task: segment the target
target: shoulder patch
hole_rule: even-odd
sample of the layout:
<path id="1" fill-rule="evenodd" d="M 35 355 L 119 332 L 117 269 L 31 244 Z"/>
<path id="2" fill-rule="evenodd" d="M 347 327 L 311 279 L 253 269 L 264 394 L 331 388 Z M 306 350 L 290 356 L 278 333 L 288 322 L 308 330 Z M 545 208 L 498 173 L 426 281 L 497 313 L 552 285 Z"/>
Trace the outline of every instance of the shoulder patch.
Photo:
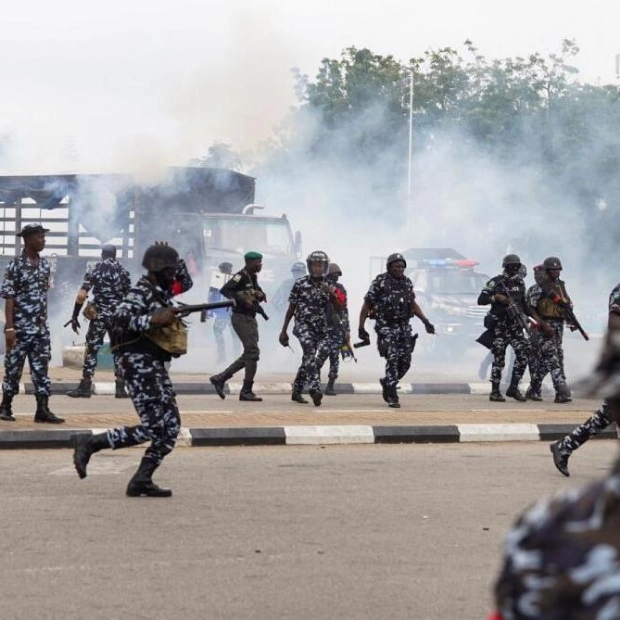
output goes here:
<path id="1" fill-rule="evenodd" d="M 239 282 L 241 280 L 241 276 L 240 274 L 236 274 L 230 279 L 235 282 Z"/>

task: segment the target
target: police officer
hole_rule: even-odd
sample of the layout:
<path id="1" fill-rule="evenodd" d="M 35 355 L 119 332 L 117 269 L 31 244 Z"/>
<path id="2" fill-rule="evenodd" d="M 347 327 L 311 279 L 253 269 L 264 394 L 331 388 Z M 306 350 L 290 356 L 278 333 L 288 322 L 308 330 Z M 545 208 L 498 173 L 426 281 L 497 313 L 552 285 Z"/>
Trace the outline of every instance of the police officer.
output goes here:
<path id="1" fill-rule="evenodd" d="M 225 332 L 228 328 L 232 333 L 231 312 L 229 308 L 212 309 L 208 314 L 214 318 L 213 331 L 217 349 L 217 359 L 218 363 L 224 363 L 226 360 Z M 221 301 L 224 297 L 216 287 L 209 290 L 208 301 L 209 303 Z M 218 266 L 220 273 L 230 276 L 232 273 L 233 264 L 229 262 L 225 261 Z"/>
<path id="2" fill-rule="evenodd" d="M 313 251 L 307 258 L 308 275 L 295 281 L 291 290 L 288 307 L 279 337 L 279 341 L 282 346 L 289 346 L 288 326 L 292 318 L 296 317 L 293 333 L 299 340 L 303 353 L 302 361 L 293 384 L 292 400 L 301 403 L 307 403 L 301 393 L 307 383 L 310 395 L 315 406 L 321 405 L 323 395 L 321 390 L 317 354 L 326 344 L 328 333 L 327 306 L 331 303 L 337 313 L 341 311 L 342 296 L 336 287 L 328 282 L 327 277 L 330 260 L 324 251 Z"/>
<path id="3" fill-rule="evenodd" d="M 567 403 L 572 401 L 564 370 L 563 334 L 566 317 L 563 305 L 573 305 L 566 291 L 565 283 L 559 278 L 562 267 L 559 257 L 549 257 L 544 260 L 545 279 L 533 290 L 529 300 L 531 313 L 542 331 L 541 356 L 541 362 L 537 370 L 536 376 L 533 380 L 534 387 L 539 388 L 546 373 L 550 373 L 555 392 L 555 403 Z"/>
<path id="4" fill-rule="evenodd" d="M 530 385 L 526 391 L 525 395 L 526 399 L 534 401 L 543 401 L 541 392 L 542 381 L 546 372 L 540 369 L 544 367 L 542 350 L 543 336 L 540 326 L 536 323 L 532 328 L 530 332 L 529 349 L 529 355 Z M 532 300 L 539 290 L 545 278 L 545 272 L 543 264 L 533 267 L 535 283 L 526 290 L 526 302 L 529 308 L 536 304 Z"/>
<path id="5" fill-rule="evenodd" d="M 81 381 L 77 388 L 68 392 L 67 395 L 74 398 L 90 398 L 93 378 L 97 364 L 97 355 L 103 343 L 105 334 L 110 333 L 112 315 L 131 287 L 130 273 L 116 260 L 116 247 L 111 244 L 102 245 L 101 260 L 91 270 L 87 271 L 77 295 L 70 324 L 74 332 L 78 335 L 80 326 L 79 314 L 91 288 L 95 299 L 87 305 L 91 317 L 86 337 L 86 348 Z M 125 390 L 124 382 L 119 378 L 118 356 L 113 352 L 115 376 L 115 398 L 124 398 L 128 396 Z"/>
<path id="6" fill-rule="evenodd" d="M 262 254 L 252 251 L 244 255 L 245 264 L 244 268 L 236 274 L 219 290 L 226 298 L 234 300 L 237 304 L 233 307 L 231 320 L 232 325 L 243 346 L 243 354 L 221 373 L 211 376 L 210 380 L 220 398 L 225 399 L 225 382 L 241 369 L 246 369 L 242 388 L 239 395 L 239 400 L 258 402 L 263 400 L 253 392 L 253 385 L 260 353 L 258 344 L 259 340 L 259 334 L 256 315 L 260 310 L 260 303 L 266 302 L 266 295 L 259 285 L 257 279 L 257 274 L 262 270 Z"/>
<path id="7" fill-rule="evenodd" d="M 404 273 L 407 263 L 402 254 L 394 253 L 389 256 L 386 263 L 386 271 L 375 278 L 365 296 L 359 319 L 358 335 L 363 342 L 370 342 L 370 337 L 364 326 L 366 320 L 371 312 L 376 320 L 375 329 L 377 336 L 377 344 L 380 355 L 385 358 L 385 377 L 380 380 L 383 390 L 383 398 L 391 408 L 400 408 L 397 392 L 398 381 L 403 378 L 410 368 L 415 339 L 412 335 L 410 320 L 412 316 L 418 317 L 424 325 L 427 333 L 434 334 L 435 328 L 426 317 L 416 301 L 412 282 Z"/>
<path id="8" fill-rule="evenodd" d="M 609 402 L 605 399 L 600 406 L 587 421 L 580 425 L 562 439 L 550 445 L 550 450 L 553 456 L 553 460 L 556 467 L 562 474 L 568 477 L 570 474 L 568 468 L 568 460 L 572 453 L 587 441 L 600 433 L 612 423 Z M 608 304 L 608 328 L 610 332 L 620 331 L 620 283 L 618 283 L 610 293 Z"/>
<path id="9" fill-rule="evenodd" d="M 283 314 L 287 310 L 290 292 L 295 281 L 305 276 L 306 274 L 306 265 L 302 262 L 296 262 L 292 265 L 291 270 L 292 278 L 287 279 L 279 286 L 274 295 L 271 303 L 279 314 Z"/>
<path id="10" fill-rule="evenodd" d="M 491 349 L 493 356 L 491 375 L 492 390 L 489 399 L 495 402 L 506 402 L 500 391 L 501 376 L 505 365 L 506 348 L 510 345 L 514 350 L 515 358 L 510 385 L 505 395 L 519 401 L 526 401 L 525 396 L 519 391 L 519 383 L 527 367 L 528 361 L 528 346 L 521 324 L 509 315 L 508 309 L 510 304 L 516 304 L 516 310 L 526 316 L 530 314 L 525 298 L 525 284 L 519 274 L 521 263 L 520 259 L 515 253 L 505 256 L 502 263 L 503 273 L 493 278 L 485 285 L 478 298 L 478 305 L 492 305 L 484 325 L 493 332 L 493 340 Z"/>
<path id="11" fill-rule="evenodd" d="M 173 285 L 178 292 L 186 292 L 193 284 L 186 268 L 181 265 L 177 251 L 168 245 L 159 243 L 146 249 L 141 265 L 148 271 L 129 292 L 117 308 L 113 317 L 113 347 L 118 350 L 120 374 L 126 383 L 140 421 L 140 425 L 119 427 L 96 435 L 77 434 L 74 438 L 74 464 L 80 478 L 86 478 L 88 463 L 92 454 L 106 448 L 115 449 L 137 445 L 150 441 L 137 471 L 129 482 L 126 492 L 128 496 L 170 497 L 171 490 L 161 488 L 152 481 L 152 476 L 166 455 L 173 451 L 180 428 L 180 416 L 173 387 L 166 366 L 172 356 L 160 339 L 161 330 L 178 322 L 177 309 L 172 306 Z M 182 277 L 175 277 L 181 270 Z"/>
<path id="12" fill-rule="evenodd" d="M 65 421 L 49 410 L 50 382 L 48 371 L 51 352 L 50 335 L 47 317 L 47 294 L 50 287 L 50 263 L 39 254 L 45 247 L 45 234 L 50 231 L 39 224 L 26 224 L 16 236 L 23 238 L 24 248 L 20 256 L 14 258 L 7 266 L 0 293 L 5 300 L 5 330 L 6 353 L 4 363 L 5 373 L 2 385 L 3 397 L 0 406 L 0 420 L 15 421 L 12 410 L 12 400 L 19 390 L 19 384 L 26 358 L 28 358 L 37 404 L 34 422 L 59 424 Z"/>
<path id="13" fill-rule="evenodd" d="M 334 304 L 328 302 L 327 309 L 327 337 L 317 355 L 317 363 L 320 372 L 327 358 L 329 361 L 328 382 L 325 391 L 325 395 L 336 395 L 335 382 L 338 376 L 341 347 L 350 342 L 350 330 L 346 288 L 338 280 L 343 274 L 338 264 L 329 262 L 328 274 L 326 278 L 327 282 L 335 287 L 341 300 L 340 311 L 336 311 Z"/>

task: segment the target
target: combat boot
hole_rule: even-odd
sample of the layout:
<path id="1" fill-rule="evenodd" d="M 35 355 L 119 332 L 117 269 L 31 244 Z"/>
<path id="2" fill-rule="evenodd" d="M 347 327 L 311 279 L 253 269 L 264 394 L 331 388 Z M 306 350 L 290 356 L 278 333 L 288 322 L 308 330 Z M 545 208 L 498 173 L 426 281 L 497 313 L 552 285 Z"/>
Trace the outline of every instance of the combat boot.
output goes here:
<path id="1" fill-rule="evenodd" d="M 115 398 L 121 399 L 130 397 L 126 389 L 126 385 L 124 380 L 120 379 L 115 379 Z"/>
<path id="2" fill-rule="evenodd" d="M 292 392 L 291 401 L 303 404 L 307 404 L 309 401 L 306 400 L 303 396 L 301 392 L 294 391 Z"/>
<path id="3" fill-rule="evenodd" d="M 65 422 L 65 419 L 58 417 L 50 410 L 48 405 L 49 397 L 45 395 L 36 395 L 37 406 L 34 418 L 34 422 L 39 423 L 61 424 Z"/>
<path id="4" fill-rule="evenodd" d="M 400 408 L 400 404 L 397 392 L 396 386 L 386 387 L 387 397 L 387 403 L 390 408 Z"/>
<path id="5" fill-rule="evenodd" d="M 82 378 L 77 388 L 73 390 L 68 391 L 66 395 L 72 398 L 91 398 L 92 383 L 90 378 Z"/>
<path id="6" fill-rule="evenodd" d="M 335 390 L 335 378 L 329 378 L 328 381 L 325 391 L 325 395 L 333 396 L 337 395 L 336 391 Z"/>
<path id="7" fill-rule="evenodd" d="M 145 496 L 150 497 L 168 497 L 172 496 L 172 490 L 161 488 L 152 481 L 152 476 L 157 466 L 151 458 L 143 457 L 138 469 L 128 484 L 126 492 L 126 496 L 133 497 Z"/>
<path id="8" fill-rule="evenodd" d="M 493 402 L 505 402 L 506 400 L 500 391 L 499 384 L 493 383 L 492 384 L 492 390 L 489 397 L 489 400 Z"/>
<path id="9" fill-rule="evenodd" d="M 512 382 L 506 392 L 506 396 L 512 398 L 520 402 L 525 402 L 526 398 L 520 391 L 518 387 L 518 383 Z"/>
<path id="10" fill-rule="evenodd" d="M 382 387 L 382 397 L 385 402 L 389 402 L 388 397 L 388 389 L 385 383 L 385 379 L 381 378 L 379 381 Z"/>
<path id="11" fill-rule="evenodd" d="M 570 391 L 566 383 L 560 383 L 557 388 L 556 395 L 553 402 L 563 404 L 572 402 Z"/>
<path id="12" fill-rule="evenodd" d="M 0 404 L 0 420 L 7 421 L 15 421 L 12 410 L 12 404 L 13 396 L 8 395 L 4 394 L 2 400 Z"/>
<path id="13" fill-rule="evenodd" d="M 222 399 L 225 399 L 226 395 L 224 390 L 226 381 L 230 378 L 230 375 L 227 376 L 224 372 L 210 377 L 210 381 L 219 397 Z"/>
<path id="14" fill-rule="evenodd" d="M 253 385 L 253 381 L 244 380 L 242 388 L 239 395 L 239 400 L 241 401 L 262 402 L 263 399 L 255 394 L 252 390 Z"/>
<path id="15" fill-rule="evenodd" d="M 526 391 L 525 398 L 532 401 L 539 402 L 543 401 L 543 399 L 540 392 L 540 388 L 537 388 L 532 385 L 530 385 Z"/>
<path id="16" fill-rule="evenodd" d="M 313 402 L 316 407 L 320 406 L 322 401 L 323 395 L 320 391 L 310 391 L 309 394 L 312 399 Z"/>
<path id="17" fill-rule="evenodd" d="M 555 442 L 557 443 L 550 444 L 549 448 L 553 456 L 553 460 L 556 467 L 564 476 L 569 477 L 570 475 L 567 465 L 570 454 L 566 454 L 561 452 L 559 445 L 560 442 Z"/>
<path id="18" fill-rule="evenodd" d="M 93 453 L 97 452 L 105 448 L 110 448 L 107 433 L 103 433 L 95 435 L 89 435 L 85 433 L 81 433 L 73 436 L 74 453 L 73 460 L 76 471 L 81 479 L 87 477 L 87 466 Z"/>

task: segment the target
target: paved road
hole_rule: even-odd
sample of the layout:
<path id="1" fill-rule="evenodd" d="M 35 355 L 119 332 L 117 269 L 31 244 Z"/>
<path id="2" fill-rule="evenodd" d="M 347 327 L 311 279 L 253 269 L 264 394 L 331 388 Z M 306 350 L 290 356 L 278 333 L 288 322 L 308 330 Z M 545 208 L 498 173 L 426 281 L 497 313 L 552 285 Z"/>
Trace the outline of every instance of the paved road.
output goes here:
<path id="1" fill-rule="evenodd" d="M 583 483 L 603 474 L 617 452 L 616 442 L 606 441 L 587 445 L 571 459 L 573 477 L 565 480 L 552 467 L 546 444 L 373 446 L 192 449 L 175 451 L 159 472 L 158 481 L 175 489 L 173 499 L 128 499 L 123 495 L 125 485 L 141 454 L 136 450 L 95 455 L 87 480 L 79 481 L 70 464 L 69 450 L 3 452 L 0 554 L 2 581 L 2 618 L 14 620 L 49 619 L 78 620 L 91 619 L 267 619 L 384 618 L 481 620 L 490 608 L 490 588 L 499 564 L 501 540 L 518 512 L 540 495 Z"/>

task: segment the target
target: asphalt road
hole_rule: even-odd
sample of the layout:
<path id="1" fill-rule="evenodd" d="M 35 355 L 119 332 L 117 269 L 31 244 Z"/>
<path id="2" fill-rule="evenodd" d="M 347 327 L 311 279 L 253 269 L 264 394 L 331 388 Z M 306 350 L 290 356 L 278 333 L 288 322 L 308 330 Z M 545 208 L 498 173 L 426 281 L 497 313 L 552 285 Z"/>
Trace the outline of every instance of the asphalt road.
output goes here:
<path id="1" fill-rule="evenodd" d="M 3 620 L 64 619 L 244 619 L 405 618 L 483 620 L 492 606 L 490 592 L 500 561 L 500 546 L 507 529 L 519 512 L 538 496 L 585 483 L 604 474 L 617 452 L 616 441 L 600 441 L 587 445 L 571 459 L 572 478 L 564 479 L 553 469 L 546 443 L 379 446 L 176 449 L 155 478 L 175 490 L 172 499 L 126 499 L 123 488 L 140 459 L 140 450 L 96 454 L 87 479 L 80 481 L 73 470 L 69 450 L 2 452 L 0 565 Z"/>

